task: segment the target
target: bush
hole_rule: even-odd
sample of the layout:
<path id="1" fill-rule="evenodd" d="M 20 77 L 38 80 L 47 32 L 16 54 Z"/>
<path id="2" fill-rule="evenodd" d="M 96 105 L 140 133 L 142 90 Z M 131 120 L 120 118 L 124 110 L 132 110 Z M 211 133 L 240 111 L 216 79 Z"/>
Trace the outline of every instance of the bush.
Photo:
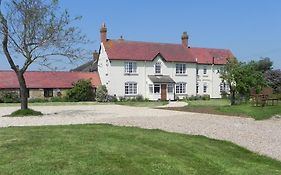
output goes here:
<path id="1" fill-rule="evenodd" d="M 202 98 L 202 100 L 210 100 L 210 95 L 203 95 Z"/>
<path id="2" fill-rule="evenodd" d="M 52 102 L 67 102 L 70 100 L 66 97 L 63 97 L 59 96 L 57 97 L 53 97 L 49 100 Z"/>
<path id="3" fill-rule="evenodd" d="M 102 85 L 98 87 L 96 91 L 96 100 L 99 102 L 106 102 L 107 100 L 108 93 L 107 89 L 105 85 Z"/>
<path id="4" fill-rule="evenodd" d="M 141 102 L 145 100 L 144 99 L 142 95 L 138 95 L 135 97 L 136 101 L 137 101 Z"/>
<path id="5" fill-rule="evenodd" d="M 43 115 L 41 112 L 32 110 L 33 109 L 28 109 L 24 110 L 18 110 L 14 112 L 9 116 L 13 117 L 17 117 L 30 116 L 39 116 Z"/>
<path id="6" fill-rule="evenodd" d="M 75 86 L 71 89 L 67 91 L 67 95 L 66 99 L 69 99 L 67 100 L 77 102 L 82 101 L 90 101 L 94 100 L 94 94 L 91 82 L 90 80 L 79 80 L 73 85 Z"/>
<path id="7" fill-rule="evenodd" d="M 20 102 L 20 98 L 18 93 L 17 92 L 9 91 L 4 91 L 0 93 L 0 102 L 7 103 L 18 103 Z"/>
<path id="8" fill-rule="evenodd" d="M 48 99 L 40 98 L 32 98 L 34 99 L 29 99 L 29 102 L 32 103 L 45 103 L 50 101 Z"/>
<path id="9" fill-rule="evenodd" d="M 109 95 L 108 94 L 107 99 L 106 101 L 111 102 L 117 102 L 118 100 L 116 96 L 113 96 Z"/>

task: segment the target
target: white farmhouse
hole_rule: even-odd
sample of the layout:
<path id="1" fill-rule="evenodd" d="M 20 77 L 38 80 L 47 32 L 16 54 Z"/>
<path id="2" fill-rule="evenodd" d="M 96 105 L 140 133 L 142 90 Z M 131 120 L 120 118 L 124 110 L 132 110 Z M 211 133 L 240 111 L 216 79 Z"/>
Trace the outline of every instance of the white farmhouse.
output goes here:
<path id="1" fill-rule="evenodd" d="M 220 77 L 220 71 L 226 63 L 228 58 L 234 57 L 230 50 L 224 49 L 194 48 L 188 46 L 188 36 L 186 32 L 181 36 L 182 44 L 173 44 L 129 41 L 122 39 L 112 40 L 107 38 L 107 29 L 104 23 L 100 29 L 101 38 L 101 42 L 98 60 L 98 70 L 102 84 L 106 86 L 110 95 L 121 97 L 133 97 L 140 95 L 151 100 L 173 100 L 182 98 L 187 96 L 208 95 L 212 98 L 221 98 L 221 91 L 225 91 L 225 86 Z"/>

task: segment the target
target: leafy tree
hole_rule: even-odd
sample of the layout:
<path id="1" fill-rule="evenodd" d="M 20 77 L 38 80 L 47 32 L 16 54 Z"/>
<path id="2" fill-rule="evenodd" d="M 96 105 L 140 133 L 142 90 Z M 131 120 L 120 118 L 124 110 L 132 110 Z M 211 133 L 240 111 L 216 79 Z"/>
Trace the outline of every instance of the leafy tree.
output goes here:
<path id="1" fill-rule="evenodd" d="M 271 58 L 266 57 L 264 58 L 262 58 L 258 61 L 252 61 L 248 64 L 250 64 L 255 67 L 256 70 L 261 72 L 264 73 L 269 70 L 272 70 L 273 62 L 269 59 Z"/>
<path id="2" fill-rule="evenodd" d="M 68 100 L 77 102 L 80 101 L 90 101 L 94 100 L 94 94 L 92 85 L 90 80 L 78 80 L 74 85 L 74 87 L 68 91 L 67 92 L 67 96 Z"/>
<path id="3" fill-rule="evenodd" d="M 96 91 L 96 100 L 99 102 L 105 102 L 107 100 L 108 92 L 108 91 L 105 85 L 102 85 L 98 87 Z"/>
<path id="4" fill-rule="evenodd" d="M 6 0 L 4 6 L 6 7 L 4 11 L 2 11 L 2 0 L 0 0 L 0 27 L 2 42 L 2 48 L 6 58 L 17 77 L 20 87 L 21 109 L 28 109 L 28 100 L 27 102 L 28 94 L 24 74 L 31 64 L 35 62 L 45 66 L 49 67 L 56 56 L 62 56 L 59 58 L 67 58 L 71 63 L 76 60 L 83 58 L 86 52 L 78 46 L 87 42 L 87 41 L 84 35 L 82 35 L 78 28 L 71 26 L 72 22 L 79 20 L 81 18 L 71 18 L 68 11 L 60 9 L 58 5 L 58 0 Z M 16 64 L 17 60 L 20 64 Z"/>
<path id="5" fill-rule="evenodd" d="M 258 91 L 262 89 L 265 85 L 265 82 L 263 76 L 261 72 L 256 70 L 256 68 L 253 64 L 249 63 L 249 64 L 238 62 L 237 58 L 230 58 L 232 59 L 228 59 L 228 63 L 226 64 L 225 69 L 221 74 L 221 78 L 225 81 L 226 81 L 229 86 L 230 90 L 230 95 L 231 105 L 234 105 L 237 99 L 238 94 L 240 96 L 248 97 L 250 93 L 250 88 L 254 88 Z"/>
<path id="6" fill-rule="evenodd" d="M 265 71 L 264 77 L 265 75 L 265 80 L 266 80 L 269 86 L 273 88 L 275 93 L 281 93 L 281 70 L 279 69 L 275 70 L 270 70 L 266 72 Z"/>

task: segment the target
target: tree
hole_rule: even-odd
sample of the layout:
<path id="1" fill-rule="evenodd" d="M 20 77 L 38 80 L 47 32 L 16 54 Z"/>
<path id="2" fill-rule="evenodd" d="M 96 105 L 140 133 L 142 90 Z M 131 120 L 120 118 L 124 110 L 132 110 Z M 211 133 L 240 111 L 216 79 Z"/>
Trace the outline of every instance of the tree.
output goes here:
<path id="1" fill-rule="evenodd" d="M 237 62 L 239 61 L 235 58 L 231 58 L 233 59 L 228 59 L 228 61 L 223 72 L 221 72 L 221 78 L 229 85 L 230 91 L 230 95 L 231 105 L 234 105 L 237 99 L 235 98 L 238 96 L 249 97 L 251 88 L 255 88 L 256 91 L 260 91 L 265 85 L 266 84 L 263 77 L 262 72 L 256 70 L 256 67 L 251 63 L 245 63 Z"/>
<path id="2" fill-rule="evenodd" d="M 281 70 L 279 69 L 275 70 L 270 70 L 266 72 L 265 71 L 264 77 L 265 75 L 265 79 L 270 87 L 273 88 L 275 93 L 281 93 Z"/>
<path id="3" fill-rule="evenodd" d="M 99 102 L 105 102 L 107 100 L 108 92 L 108 91 L 105 85 L 102 85 L 98 87 L 96 91 L 96 100 Z"/>
<path id="4" fill-rule="evenodd" d="M 2 10 L 2 0 L 0 0 L 0 28 L 2 40 L 2 48 L 6 58 L 10 64 L 11 68 L 16 74 L 20 87 L 21 109 L 28 109 L 28 93 L 24 76 L 24 74 L 31 64 L 35 62 L 45 66 L 49 67 L 56 56 L 60 56 L 68 59 L 71 63 L 84 57 L 86 52 L 78 46 L 87 42 L 86 37 L 82 35 L 79 29 L 71 25 L 75 21 L 79 20 L 79 17 L 71 18 L 68 11 L 59 9 L 58 0 L 10 0 L 5 3 L 5 14 Z M 15 62 L 20 60 L 21 65 Z"/>
<path id="5" fill-rule="evenodd" d="M 272 70 L 273 62 L 269 59 L 271 58 L 266 57 L 264 58 L 260 58 L 260 60 L 258 61 L 252 61 L 248 64 L 250 64 L 255 67 L 256 70 L 261 72 L 264 73 L 269 70 Z"/>
<path id="6" fill-rule="evenodd" d="M 81 79 L 83 80 L 78 80 L 74 85 L 72 89 L 70 89 L 67 93 L 67 97 L 69 100 L 78 102 L 79 101 L 90 101 L 94 100 L 94 94 L 92 84 L 90 80 L 85 80 Z"/>

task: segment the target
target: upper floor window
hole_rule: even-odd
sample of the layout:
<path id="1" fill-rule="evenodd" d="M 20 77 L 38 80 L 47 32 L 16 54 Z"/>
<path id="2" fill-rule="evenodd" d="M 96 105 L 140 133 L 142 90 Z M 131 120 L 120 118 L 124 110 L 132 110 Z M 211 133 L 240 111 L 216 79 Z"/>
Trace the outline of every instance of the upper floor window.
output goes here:
<path id="1" fill-rule="evenodd" d="M 135 62 L 125 62 L 125 73 L 137 73 L 137 63 Z"/>
<path id="2" fill-rule="evenodd" d="M 207 66 L 204 66 L 203 70 L 203 74 L 207 74 Z"/>
<path id="3" fill-rule="evenodd" d="M 176 86 L 176 94 L 185 94 L 186 92 L 186 83 L 177 83 Z"/>
<path id="4" fill-rule="evenodd" d="M 157 62 L 155 65 L 155 74 L 161 74 L 161 62 Z"/>
<path id="5" fill-rule="evenodd" d="M 137 83 L 135 82 L 128 82 L 126 83 L 125 84 L 125 95 L 136 95 L 137 93 Z"/>
<path id="6" fill-rule="evenodd" d="M 176 74 L 186 74 L 186 64 L 176 64 Z"/>
<path id="7" fill-rule="evenodd" d="M 196 70 L 196 75 L 199 75 L 199 69 L 197 65 Z"/>

